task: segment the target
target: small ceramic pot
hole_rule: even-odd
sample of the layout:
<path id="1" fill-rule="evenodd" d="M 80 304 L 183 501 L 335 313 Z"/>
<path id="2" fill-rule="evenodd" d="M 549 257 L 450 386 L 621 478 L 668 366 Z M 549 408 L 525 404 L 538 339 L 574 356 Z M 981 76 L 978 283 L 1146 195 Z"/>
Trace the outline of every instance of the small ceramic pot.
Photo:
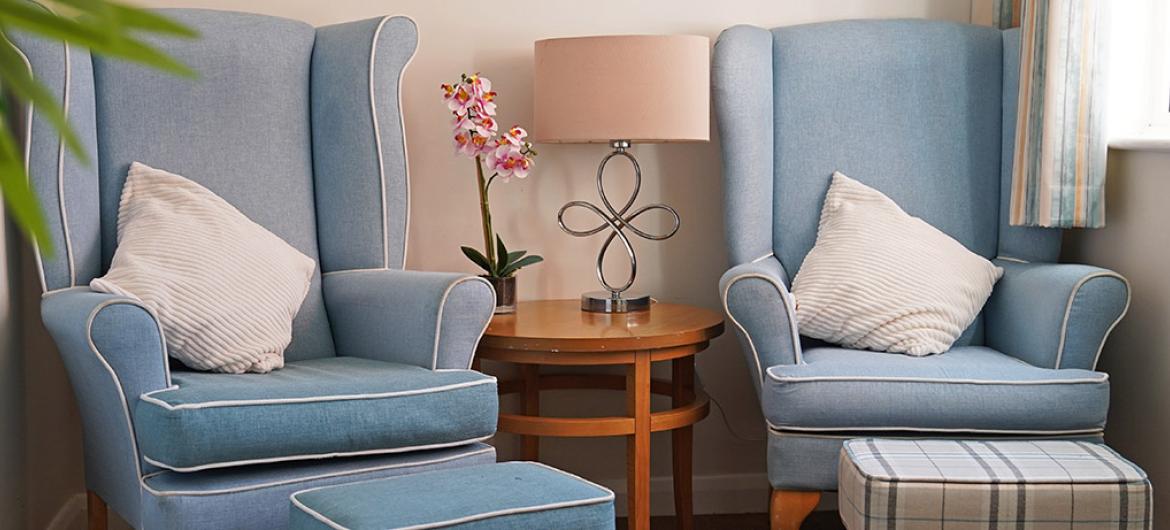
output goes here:
<path id="1" fill-rule="evenodd" d="M 495 314 L 507 314 L 514 313 L 516 309 L 516 275 L 502 278 L 486 276 L 480 276 L 485 278 L 492 286 L 496 294 L 496 303 Z"/>

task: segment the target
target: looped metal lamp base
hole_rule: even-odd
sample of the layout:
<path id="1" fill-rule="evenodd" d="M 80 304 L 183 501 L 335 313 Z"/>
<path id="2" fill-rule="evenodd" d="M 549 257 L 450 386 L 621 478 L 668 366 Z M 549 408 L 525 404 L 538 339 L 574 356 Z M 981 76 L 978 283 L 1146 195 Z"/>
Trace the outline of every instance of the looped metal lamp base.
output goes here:
<path id="1" fill-rule="evenodd" d="M 589 202 L 577 200 L 565 204 L 558 213 L 558 224 L 564 232 L 577 237 L 588 237 L 609 228 L 610 232 L 603 243 L 598 255 L 596 265 L 596 276 L 606 290 L 584 293 L 581 298 L 581 310 L 604 313 L 618 313 L 649 310 L 651 302 L 649 295 L 629 293 L 629 288 L 633 285 L 637 270 L 637 259 L 626 230 L 640 237 L 650 240 L 664 240 L 673 236 L 679 229 L 681 220 L 677 212 L 669 206 L 659 203 L 650 204 L 636 209 L 629 213 L 640 190 L 641 178 L 640 168 L 634 156 L 626 150 L 631 146 L 629 140 L 615 140 L 610 143 L 614 150 L 602 160 L 597 170 L 596 183 L 604 210 Z M 634 187 L 629 197 L 620 209 L 614 207 L 605 192 L 603 177 L 607 162 L 618 156 L 626 158 L 634 167 Z M 627 253 L 630 265 L 629 276 L 623 284 L 615 286 L 608 281 L 603 270 L 604 257 L 615 239 L 619 240 Z M 661 210 L 669 213 L 674 224 L 665 234 L 653 234 L 635 227 L 632 223 L 639 215 L 652 210 Z M 568 227 L 564 220 L 564 213 L 572 207 L 583 208 L 597 215 L 603 222 L 590 230 L 575 230 Z"/>

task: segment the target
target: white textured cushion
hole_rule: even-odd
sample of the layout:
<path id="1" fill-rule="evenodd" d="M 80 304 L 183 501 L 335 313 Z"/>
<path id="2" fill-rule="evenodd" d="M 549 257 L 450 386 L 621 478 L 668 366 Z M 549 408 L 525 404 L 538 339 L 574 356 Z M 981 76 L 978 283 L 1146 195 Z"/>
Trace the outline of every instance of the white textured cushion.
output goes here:
<path id="1" fill-rule="evenodd" d="M 918 356 L 945 352 L 978 315 L 1003 270 L 919 218 L 910 216 L 884 194 L 838 172 L 834 174 L 822 211 L 816 244 L 806 257 L 792 284 L 800 333 L 846 347 L 902 353 Z"/>
<path id="2" fill-rule="evenodd" d="M 309 289 L 315 267 L 315 262 L 202 186 L 183 177 L 135 162 L 131 166 L 120 200 L 117 225 L 118 244 L 108 274 L 89 283 L 93 290 L 134 297 L 156 312 L 162 326 L 170 355 L 192 368 L 226 373 L 267 372 L 283 366 L 283 351 L 291 341 L 292 323 Z"/>

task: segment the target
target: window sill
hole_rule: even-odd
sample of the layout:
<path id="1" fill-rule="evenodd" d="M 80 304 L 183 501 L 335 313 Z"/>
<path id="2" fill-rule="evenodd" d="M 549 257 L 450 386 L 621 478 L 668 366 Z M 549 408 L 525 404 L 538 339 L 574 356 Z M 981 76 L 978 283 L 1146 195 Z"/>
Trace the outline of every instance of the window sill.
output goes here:
<path id="1" fill-rule="evenodd" d="M 1153 151 L 1170 152 L 1170 127 L 1149 127 L 1131 134 L 1117 136 L 1110 138 L 1108 145 L 1111 149 L 1124 150 Z"/>

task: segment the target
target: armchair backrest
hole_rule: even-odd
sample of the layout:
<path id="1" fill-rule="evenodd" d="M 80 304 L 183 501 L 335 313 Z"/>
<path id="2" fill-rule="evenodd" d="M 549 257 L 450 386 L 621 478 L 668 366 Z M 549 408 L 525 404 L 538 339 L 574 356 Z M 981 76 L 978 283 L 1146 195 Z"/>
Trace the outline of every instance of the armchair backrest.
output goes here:
<path id="1" fill-rule="evenodd" d="M 741 25 L 724 31 L 716 44 L 713 65 L 713 92 L 723 152 L 726 227 L 732 265 L 774 254 L 791 278 L 815 242 L 820 211 L 833 172 L 838 170 L 885 193 L 911 214 L 922 218 L 986 258 L 1004 256 L 1027 260 L 1053 261 L 1059 252 L 1059 230 L 1008 227 L 1007 220 L 1018 81 L 1018 32 L 948 22 L 917 20 L 854 20 L 765 29 Z M 961 342 L 980 341 L 970 335 Z"/>
<path id="2" fill-rule="evenodd" d="M 116 247 L 116 218 L 122 188 L 130 162 L 137 161 L 196 180 L 319 263 L 313 285 L 294 323 L 293 341 L 284 354 L 289 361 L 335 354 L 321 289 L 320 273 L 357 268 L 403 268 L 408 200 L 404 137 L 399 106 L 400 76 L 416 47 L 417 33 L 413 21 L 397 16 L 318 28 L 296 21 L 254 14 L 178 8 L 164 13 L 201 33 L 199 39 L 151 39 L 153 45 L 198 72 L 197 80 L 179 77 L 126 62 L 90 55 L 87 50 L 22 35 L 17 40 L 33 71 L 61 100 L 91 159 L 87 165 L 62 148 L 60 138 L 35 112 L 26 129 L 29 173 L 48 218 L 56 250 L 52 256 L 39 254 L 45 291 L 84 285 L 107 269 Z"/>

